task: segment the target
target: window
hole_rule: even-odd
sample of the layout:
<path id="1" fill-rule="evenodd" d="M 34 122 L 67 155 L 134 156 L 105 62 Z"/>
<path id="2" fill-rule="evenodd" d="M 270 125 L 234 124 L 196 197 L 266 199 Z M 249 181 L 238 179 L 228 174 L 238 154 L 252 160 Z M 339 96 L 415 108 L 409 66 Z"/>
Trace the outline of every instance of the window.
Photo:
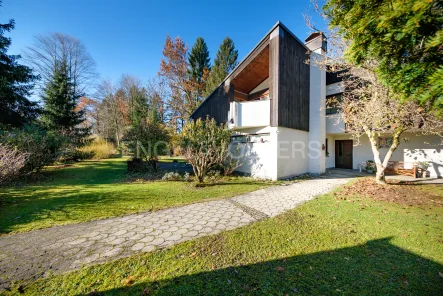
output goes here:
<path id="1" fill-rule="evenodd" d="M 231 143 L 247 143 L 248 141 L 248 136 L 246 135 L 233 135 L 231 138 Z"/>
<path id="2" fill-rule="evenodd" d="M 393 139 L 391 138 L 393 137 L 379 137 L 378 140 L 378 148 L 390 148 L 392 144 Z"/>
<path id="3" fill-rule="evenodd" d="M 231 143 L 235 143 L 233 144 L 240 143 L 265 143 L 270 141 L 270 134 L 268 133 L 261 133 L 259 134 L 255 134 L 239 135 L 235 135 L 231 136 Z"/>
<path id="4" fill-rule="evenodd" d="M 342 94 L 334 94 L 336 95 L 327 96 L 326 99 L 326 115 L 337 114 L 340 108 L 337 107 L 338 103 L 342 101 Z"/>

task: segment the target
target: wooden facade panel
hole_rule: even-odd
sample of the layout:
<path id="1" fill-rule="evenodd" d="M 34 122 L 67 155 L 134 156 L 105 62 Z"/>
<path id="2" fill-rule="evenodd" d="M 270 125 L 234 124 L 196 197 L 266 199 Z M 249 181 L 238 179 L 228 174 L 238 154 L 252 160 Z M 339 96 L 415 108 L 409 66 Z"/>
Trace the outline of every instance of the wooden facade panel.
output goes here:
<path id="1" fill-rule="evenodd" d="M 295 38 L 283 31 L 279 37 L 278 82 L 279 87 L 278 94 L 278 126 L 296 129 L 305 131 L 309 131 L 310 77 L 310 67 L 306 62 L 308 56 L 306 48 L 299 43 Z"/>
<path id="2" fill-rule="evenodd" d="M 219 123 L 228 123 L 228 113 L 230 106 L 230 102 L 234 100 L 234 88 L 232 84 L 226 87 L 222 84 L 209 96 L 193 114 L 192 117 L 193 120 L 200 118 L 204 119 L 207 115 L 208 116 L 215 119 Z"/>
<path id="3" fill-rule="evenodd" d="M 248 64 L 244 65 L 245 66 L 241 69 L 235 71 L 239 73 L 235 73 L 233 75 L 232 84 L 234 84 L 236 90 L 244 93 L 248 93 L 252 91 L 255 87 L 266 79 L 269 75 L 269 47 L 265 42 L 266 45 L 255 57 L 254 59 L 250 60 Z"/>

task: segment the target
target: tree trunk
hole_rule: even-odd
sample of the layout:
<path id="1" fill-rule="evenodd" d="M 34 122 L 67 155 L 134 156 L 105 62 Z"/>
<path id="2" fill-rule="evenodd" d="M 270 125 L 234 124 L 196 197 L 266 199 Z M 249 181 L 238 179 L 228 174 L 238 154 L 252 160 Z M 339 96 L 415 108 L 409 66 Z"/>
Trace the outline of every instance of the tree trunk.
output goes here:
<path id="1" fill-rule="evenodd" d="M 376 175 L 376 183 L 379 184 L 386 185 L 385 177 L 384 176 L 384 172 L 394 151 L 395 151 L 399 144 L 399 139 L 404 129 L 395 130 L 392 136 L 393 139 L 392 144 L 383 161 L 381 163 L 380 154 L 377 144 L 377 135 L 376 133 L 365 128 L 366 133 L 370 141 L 374 157 L 374 161 L 376 165 L 377 170 Z"/>
<path id="2" fill-rule="evenodd" d="M 385 166 L 384 168 L 380 158 L 380 153 L 378 150 L 377 144 L 376 133 L 365 129 L 369 139 L 374 157 L 374 163 L 375 161 L 377 171 L 376 172 L 376 183 L 385 185 L 386 183 L 384 177 L 384 172 Z"/>

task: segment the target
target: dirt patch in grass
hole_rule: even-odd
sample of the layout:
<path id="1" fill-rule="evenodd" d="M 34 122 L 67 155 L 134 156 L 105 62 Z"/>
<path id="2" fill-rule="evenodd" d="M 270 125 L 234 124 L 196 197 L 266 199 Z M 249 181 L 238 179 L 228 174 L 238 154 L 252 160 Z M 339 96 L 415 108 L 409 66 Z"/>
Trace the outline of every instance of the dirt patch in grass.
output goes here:
<path id="1" fill-rule="evenodd" d="M 345 187 L 340 191 L 333 194 L 338 198 L 343 199 L 358 195 L 362 195 L 379 201 L 392 202 L 400 204 L 412 206 L 429 205 L 434 206 L 443 207 L 443 197 L 437 188 L 438 185 L 424 185 L 408 183 L 390 183 L 387 185 L 382 185 L 376 184 L 373 178 L 362 178 Z M 433 188 L 437 189 L 434 192 Z"/>

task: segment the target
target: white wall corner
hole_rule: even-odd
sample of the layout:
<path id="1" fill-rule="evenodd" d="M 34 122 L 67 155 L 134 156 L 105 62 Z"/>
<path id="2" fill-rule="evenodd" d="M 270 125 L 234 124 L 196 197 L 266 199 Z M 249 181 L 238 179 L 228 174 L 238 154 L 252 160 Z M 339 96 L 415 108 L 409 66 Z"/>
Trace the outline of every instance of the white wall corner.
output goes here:
<path id="1" fill-rule="evenodd" d="M 310 63 L 310 103 L 309 126 L 309 138 L 308 147 L 309 167 L 308 169 L 309 173 L 318 174 L 324 173 L 326 169 L 326 160 L 325 155 L 326 151 L 322 149 L 325 144 L 326 134 L 326 118 L 325 111 L 326 107 L 325 103 L 326 99 L 326 74 L 325 70 L 320 68 L 314 64 Z M 313 53 L 311 57 L 317 54 Z"/>

